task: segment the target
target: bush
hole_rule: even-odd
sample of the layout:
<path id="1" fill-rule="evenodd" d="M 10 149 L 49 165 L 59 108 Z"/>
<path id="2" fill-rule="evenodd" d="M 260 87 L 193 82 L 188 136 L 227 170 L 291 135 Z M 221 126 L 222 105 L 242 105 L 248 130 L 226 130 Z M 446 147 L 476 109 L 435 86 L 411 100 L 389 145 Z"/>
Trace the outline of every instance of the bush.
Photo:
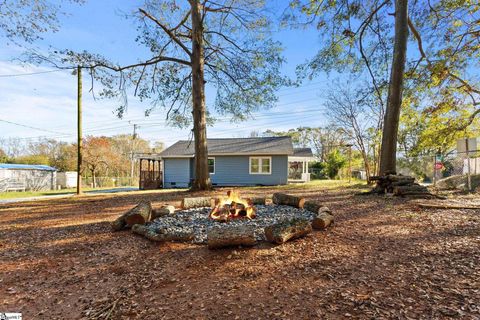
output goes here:
<path id="1" fill-rule="evenodd" d="M 338 151 L 340 150 L 334 150 L 327 155 L 325 164 L 324 165 L 324 170 L 326 174 L 330 179 L 334 179 L 338 174 L 339 170 L 345 166 L 347 162 L 347 160 L 344 155 L 343 155 Z"/>

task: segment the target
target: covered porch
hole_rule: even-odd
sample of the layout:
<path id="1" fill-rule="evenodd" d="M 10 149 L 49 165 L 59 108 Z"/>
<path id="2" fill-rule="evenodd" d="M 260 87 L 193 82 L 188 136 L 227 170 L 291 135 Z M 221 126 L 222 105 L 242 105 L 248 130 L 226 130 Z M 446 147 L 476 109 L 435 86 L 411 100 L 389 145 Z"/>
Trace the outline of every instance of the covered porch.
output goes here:
<path id="1" fill-rule="evenodd" d="M 163 184 L 162 164 L 161 157 L 157 154 L 141 154 L 135 155 L 139 162 L 139 190 L 147 190 L 158 189 L 162 188 Z"/>
<path id="2" fill-rule="evenodd" d="M 294 148 L 294 152 L 293 156 L 288 156 L 288 183 L 300 183 L 309 182 L 310 180 L 309 166 L 309 162 L 314 161 L 313 153 L 310 148 Z"/>

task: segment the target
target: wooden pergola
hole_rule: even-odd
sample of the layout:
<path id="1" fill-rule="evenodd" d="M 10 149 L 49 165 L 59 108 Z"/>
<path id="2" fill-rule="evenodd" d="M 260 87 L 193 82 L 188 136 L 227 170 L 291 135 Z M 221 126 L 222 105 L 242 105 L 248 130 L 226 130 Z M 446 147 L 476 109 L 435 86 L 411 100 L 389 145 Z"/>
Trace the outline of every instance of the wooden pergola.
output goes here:
<path id="1" fill-rule="evenodd" d="M 163 177 L 161 159 L 158 154 L 140 154 L 135 156 L 139 159 L 139 168 L 140 172 L 139 179 L 139 190 L 147 190 L 158 189 L 162 188 L 163 184 L 162 183 Z"/>

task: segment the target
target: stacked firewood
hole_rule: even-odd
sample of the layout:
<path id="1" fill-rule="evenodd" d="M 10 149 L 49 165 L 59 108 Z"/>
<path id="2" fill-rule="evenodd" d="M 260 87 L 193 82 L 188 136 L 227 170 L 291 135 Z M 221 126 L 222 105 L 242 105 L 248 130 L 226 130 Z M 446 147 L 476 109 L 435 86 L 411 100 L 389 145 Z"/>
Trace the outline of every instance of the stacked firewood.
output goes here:
<path id="1" fill-rule="evenodd" d="M 428 188 L 417 183 L 413 177 L 401 175 L 387 174 L 389 175 L 378 176 L 374 176 L 369 179 L 372 181 L 376 181 L 377 185 L 375 191 L 381 194 L 393 194 L 394 196 L 423 197 L 432 197 L 433 195 L 429 192 Z"/>

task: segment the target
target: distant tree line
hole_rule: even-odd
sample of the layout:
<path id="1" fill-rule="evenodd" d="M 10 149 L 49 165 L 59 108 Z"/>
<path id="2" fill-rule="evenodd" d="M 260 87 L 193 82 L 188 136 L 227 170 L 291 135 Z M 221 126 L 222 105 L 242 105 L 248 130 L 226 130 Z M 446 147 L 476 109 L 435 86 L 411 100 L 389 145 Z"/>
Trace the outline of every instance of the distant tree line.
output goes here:
<path id="1" fill-rule="evenodd" d="M 85 177 L 96 177 L 100 176 L 119 177 L 123 177 L 130 176 L 131 172 L 132 154 L 154 152 L 160 152 L 164 145 L 157 142 L 152 149 L 150 142 L 137 136 L 133 139 L 132 135 L 125 134 L 121 134 L 109 137 L 103 136 L 88 136 L 83 140 L 84 150 L 84 154 L 83 158 L 84 162 L 82 175 Z M 77 154 L 76 143 L 72 143 L 50 139 L 41 139 L 31 142 L 26 142 L 19 138 L 0 138 L 0 162 L 5 163 L 49 165 L 56 168 L 60 171 L 76 171 Z M 134 173 L 136 176 L 138 164 L 135 164 Z"/>

